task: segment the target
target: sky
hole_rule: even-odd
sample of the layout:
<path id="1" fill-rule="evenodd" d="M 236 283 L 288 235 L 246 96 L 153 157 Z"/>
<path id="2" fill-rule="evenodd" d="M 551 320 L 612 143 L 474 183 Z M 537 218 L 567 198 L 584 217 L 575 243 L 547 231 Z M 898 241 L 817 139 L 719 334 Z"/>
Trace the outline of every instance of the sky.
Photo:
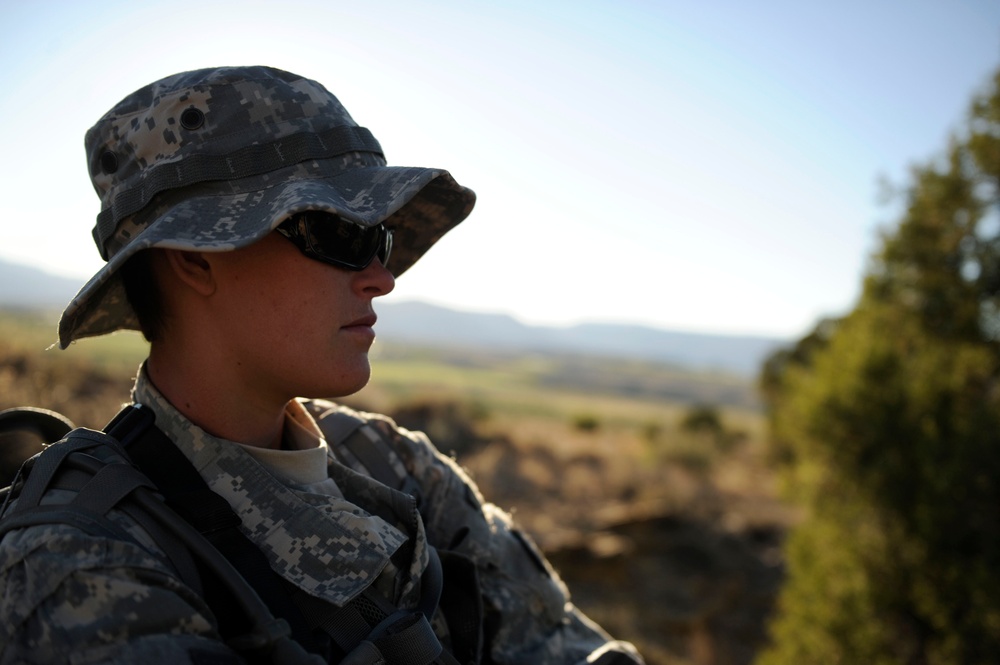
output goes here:
<path id="1" fill-rule="evenodd" d="M 100 206 L 87 177 L 83 133 L 119 99 L 158 78 L 186 70 L 218 65 L 267 64 L 323 82 L 381 143 L 390 164 L 443 167 L 479 195 L 475 212 L 398 281 L 390 300 L 418 299 L 454 308 L 510 314 L 529 324 L 567 325 L 584 321 L 631 323 L 685 331 L 799 337 L 823 317 L 846 313 L 855 304 L 869 258 L 899 210 L 883 200 L 881 182 L 904 186 L 911 166 L 940 156 L 950 136 L 961 129 L 973 94 L 983 91 L 1000 64 L 1000 3 L 995 0 L 766 0 L 644 1 L 322 0 L 161 2 L 0 0 L 0 146 L 0 257 L 85 281 L 102 266 L 90 233 Z"/>

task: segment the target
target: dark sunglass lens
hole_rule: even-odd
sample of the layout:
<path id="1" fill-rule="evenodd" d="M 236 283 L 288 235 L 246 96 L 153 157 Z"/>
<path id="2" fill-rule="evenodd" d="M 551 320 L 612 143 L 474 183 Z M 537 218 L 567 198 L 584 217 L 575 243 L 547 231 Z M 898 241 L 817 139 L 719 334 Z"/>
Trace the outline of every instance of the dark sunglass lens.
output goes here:
<path id="1" fill-rule="evenodd" d="M 320 259 L 342 267 L 358 270 L 365 268 L 383 247 L 382 237 L 384 232 L 382 227 L 367 227 L 342 220 L 332 215 L 311 214 L 302 218 L 305 222 L 300 225 L 310 250 Z"/>

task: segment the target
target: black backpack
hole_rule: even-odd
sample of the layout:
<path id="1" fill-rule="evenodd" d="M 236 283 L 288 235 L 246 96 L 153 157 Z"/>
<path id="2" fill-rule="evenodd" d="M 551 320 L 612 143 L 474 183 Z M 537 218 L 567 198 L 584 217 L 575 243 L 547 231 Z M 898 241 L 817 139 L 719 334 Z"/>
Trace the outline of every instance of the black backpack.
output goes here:
<path id="1" fill-rule="evenodd" d="M 422 597 L 417 610 L 401 610 L 371 588 L 340 609 L 316 599 L 293 587 L 271 569 L 264 555 L 239 529 L 241 521 L 225 500 L 210 489 L 184 455 L 155 424 L 152 410 L 133 404 L 122 410 L 102 432 L 77 427 L 58 414 L 40 409 L 10 409 L 0 413 L 0 431 L 29 431 L 42 440 L 61 440 L 23 462 L 11 486 L 0 491 L 0 538 L 13 529 L 40 524 L 66 523 L 98 536 L 129 540 L 133 539 L 105 516 L 113 507 L 126 513 L 153 537 L 183 581 L 203 597 L 219 621 L 219 633 L 249 663 L 297 664 L 338 662 L 348 665 L 467 665 L 480 662 L 482 643 L 482 607 L 474 563 L 459 555 L 429 547 L 431 559 L 421 581 Z M 409 477 L 400 477 L 360 431 L 366 422 L 343 412 L 316 414 L 331 445 L 342 445 L 352 451 L 375 479 L 410 494 L 415 490 Z M 452 640 L 451 651 L 443 649 L 429 622 L 439 608 L 447 621 Z M 76 494 L 69 504 L 40 504 L 41 498 L 49 488 L 71 489 Z"/>

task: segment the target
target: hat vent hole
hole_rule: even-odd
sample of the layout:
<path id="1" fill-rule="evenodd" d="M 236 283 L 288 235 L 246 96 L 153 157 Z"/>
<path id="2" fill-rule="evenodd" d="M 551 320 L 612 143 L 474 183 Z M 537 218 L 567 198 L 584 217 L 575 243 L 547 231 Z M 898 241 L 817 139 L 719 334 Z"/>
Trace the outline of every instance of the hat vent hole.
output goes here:
<path id="1" fill-rule="evenodd" d="M 204 114 L 201 110 L 192 107 L 183 111 L 180 117 L 180 122 L 183 128 L 190 130 L 194 130 L 199 128 L 204 124 L 205 118 Z"/>
<path id="2" fill-rule="evenodd" d="M 111 151 L 105 151 L 100 158 L 101 169 L 107 174 L 112 174 L 116 172 L 119 166 L 117 155 Z"/>

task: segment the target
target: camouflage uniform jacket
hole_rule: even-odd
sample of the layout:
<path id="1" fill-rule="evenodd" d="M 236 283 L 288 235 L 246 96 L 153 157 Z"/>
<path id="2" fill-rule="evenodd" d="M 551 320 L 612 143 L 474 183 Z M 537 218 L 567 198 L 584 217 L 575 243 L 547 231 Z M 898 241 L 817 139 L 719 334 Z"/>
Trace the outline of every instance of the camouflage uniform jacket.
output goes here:
<path id="1" fill-rule="evenodd" d="M 619 651 L 642 663 L 630 644 L 613 641 L 570 603 L 564 585 L 504 511 L 483 501 L 471 479 L 450 459 L 438 453 L 424 435 L 398 428 L 386 417 L 361 414 L 391 448 L 390 462 L 415 481 L 420 503 L 401 504 L 397 492 L 329 455 L 330 488 L 320 492 L 279 480 L 240 446 L 211 436 L 177 412 L 140 372 L 133 399 L 155 410 L 157 424 L 172 439 L 214 491 L 224 497 L 241 518 L 245 534 L 264 552 L 275 572 L 312 597 L 340 606 L 373 584 L 402 607 L 414 607 L 419 597 L 420 576 L 428 560 L 428 544 L 453 549 L 475 561 L 492 635 L 485 647 L 485 663 L 583 663 L 597 651 Z M 181 582 L 148 533 L 115 509 L 110 514 L 128 530 L 135 543 L 94 537 L 67 525 L 36 526 L 9 532 L 0 544 L 0 663 L 168 663 L 239 662 L 213 659 L 233 655 L 218 637 L 214 615 L 199 596 Z M 312 412 L 342 408 L 327 402 L 307 403 Z M 447 645 L 447 627 L 438 619 L 433 628 Z"/>

